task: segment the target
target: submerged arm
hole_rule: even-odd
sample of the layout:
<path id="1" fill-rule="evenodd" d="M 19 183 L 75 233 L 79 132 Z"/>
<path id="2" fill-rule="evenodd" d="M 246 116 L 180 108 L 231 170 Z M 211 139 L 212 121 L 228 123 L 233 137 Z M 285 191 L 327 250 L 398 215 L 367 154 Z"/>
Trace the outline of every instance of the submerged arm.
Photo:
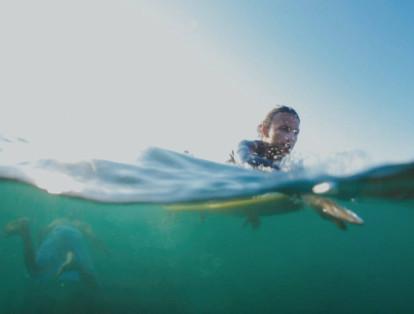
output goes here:
<path id="1" fill-rule="evenodd" d="M 341 229 L 346 229 L 346 223 L 356 224 L 360 225 L 364 223 L 363 219 L 358 216 L 357 214 L 350 210 L 341 206 L 332 200 L 327 198 L 311 194 L 307 194 L 302 196 L 304 203 L 309 206 L 314 208 L 321 216 L 327 218 L 338 225 Z"/>
<path id="2" fill-rule="evenodd" d="M 60 267 L 55 276 L 57 278 L 62 275 L 65 271 L 77 271 L 79 274 L 82 281 L 87 285 L 92 288 L 96 288 L 98 286 L 96 278 L 94 273 L 89 270 L 85 269 L 82 265 L 83 264 L 78 263 L 75 257 L 75 255 L 72 251 L 68 251 L 66 254 L 66 258 L 62 265 Z"/>

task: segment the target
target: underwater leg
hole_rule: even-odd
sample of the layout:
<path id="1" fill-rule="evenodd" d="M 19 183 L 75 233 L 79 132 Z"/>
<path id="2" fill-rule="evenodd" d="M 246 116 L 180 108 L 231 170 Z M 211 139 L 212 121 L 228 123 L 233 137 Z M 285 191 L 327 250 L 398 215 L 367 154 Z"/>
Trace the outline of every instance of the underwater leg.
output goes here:
<path id="1" fill-rule="evenodd" d="M 38 271 L 38 267 L 36 263 L 35 256 L 35 252 L 31 236 L 29 224 L 29 219 L 25 217 L 9 222 L 4 228 L 4 232 L 6 236 L 19 235 L 22 239 L 23 243 L 24 259 L 25 265 L 30 275 L 34 275 Z"/>

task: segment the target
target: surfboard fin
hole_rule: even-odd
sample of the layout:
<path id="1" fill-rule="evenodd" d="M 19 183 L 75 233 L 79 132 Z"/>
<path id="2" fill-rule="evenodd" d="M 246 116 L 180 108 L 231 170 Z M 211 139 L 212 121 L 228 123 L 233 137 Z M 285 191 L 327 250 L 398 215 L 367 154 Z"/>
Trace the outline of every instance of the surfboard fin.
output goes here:
<path id="1" fill-rule="evenodd" d="M 261 223 L 260 219 L 258 215 L 252 212 L 248 213 L 247 214 L 246 219 L 243 225 L 244 226 L 249 225 L 255 230 L 259 228 L 261 224 Z"/>
<path id="2" fill-rule="evenodd" d="M 340 220 L 334 220 L 334 222 L 339 229 L 346 231 L 347 229 L 347 225 L 345 224 L 346 223 Z"/>

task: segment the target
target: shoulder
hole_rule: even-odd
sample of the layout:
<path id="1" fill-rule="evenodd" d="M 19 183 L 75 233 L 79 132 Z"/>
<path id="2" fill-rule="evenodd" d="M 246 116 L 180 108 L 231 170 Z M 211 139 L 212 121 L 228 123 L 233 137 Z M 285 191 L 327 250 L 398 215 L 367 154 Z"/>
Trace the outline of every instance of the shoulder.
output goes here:
<path id="1" fill-rule="evenodd" d="M 239 142 L 238 146 L 239 148 L 244 147 L 255 148 L 260 146 L 260 142 L 262 141 L 254 140 L 243 140 Z"/>
<path id="2" fill-rule="evenodd" d="M 244 140 L 240 142 L 238 146 L 238 150 L 244 150 L 248 149 L 249 151 L 261 154 L 265 151 L 265 144 L 263 141 L 257 140 Z"/>

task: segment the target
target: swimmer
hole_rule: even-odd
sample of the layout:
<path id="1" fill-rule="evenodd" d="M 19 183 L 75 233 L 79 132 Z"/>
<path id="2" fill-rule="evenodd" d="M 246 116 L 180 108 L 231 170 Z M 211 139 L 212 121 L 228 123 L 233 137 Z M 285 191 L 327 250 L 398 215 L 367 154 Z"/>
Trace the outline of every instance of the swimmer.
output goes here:
<path id="1" fill-rule="evenodd" d="M 99 242 L 93 233 L 91 227 L 85 223 L 75 220 L 59 219 L 54 221 L 47 226 L 42 234 L 42 239 L 37 251 L 34 247 L 31 235 L 29 219 L 24 217 L 10 222 L 4 227 L 4 234 L 7 236 L 20 236 L 23 242 L 25 266 L 31 277 L 39 279 L 55 279 L 59 281 L 80 281 L 91 287 L 97 287 L 97 283 L 94 268 L 85 239 L 89 239 L 95 244 L 103 248 L 102 244 Z"/>
<path id="2" fill-rule="evenodd" d="M 280 164 L 283 159 L 290 154 L 297 141 L 300 129 L 300 119 L 298 114 L 293 108 L 286 106 L 277 106 L 267 114 L 262 122 L 258 125 L 257 129 L 260 140 L 244 140 L 239 143 L 236 156 L 233 151 L 228 161 L 232 163 L 237 163 L 246 164 L 254 168 L 276 171 L 280 170 Z M 357 224 L 363 224 L 363 220 L 356 214 L 350 210 L 340 206 L 335 202 L 327 198 L 312 194 L 305 194 L 300 198 L 303 204 L 313 208 L 323 217 L 333 222 L 341 229 L 346 229 L 346 223 Z"/>
<path id="3" fill-rule="evenodd" d="M 278 106 L 269 112 L 257 128 L 260 140 L 244 140 L 239 143 L 236 156 L 232 151 L 229 162 L 235 163 L 238 161 L 242 164 L 247 164 L 252 167 L 257 168 L 268 168 L 274 170 L 280 170 L 280 163 L 284 157 L 290 154 L 296 143 L 299 133 L 300 119 L 298 114 L 293 108 L 285 106 Z"/>

